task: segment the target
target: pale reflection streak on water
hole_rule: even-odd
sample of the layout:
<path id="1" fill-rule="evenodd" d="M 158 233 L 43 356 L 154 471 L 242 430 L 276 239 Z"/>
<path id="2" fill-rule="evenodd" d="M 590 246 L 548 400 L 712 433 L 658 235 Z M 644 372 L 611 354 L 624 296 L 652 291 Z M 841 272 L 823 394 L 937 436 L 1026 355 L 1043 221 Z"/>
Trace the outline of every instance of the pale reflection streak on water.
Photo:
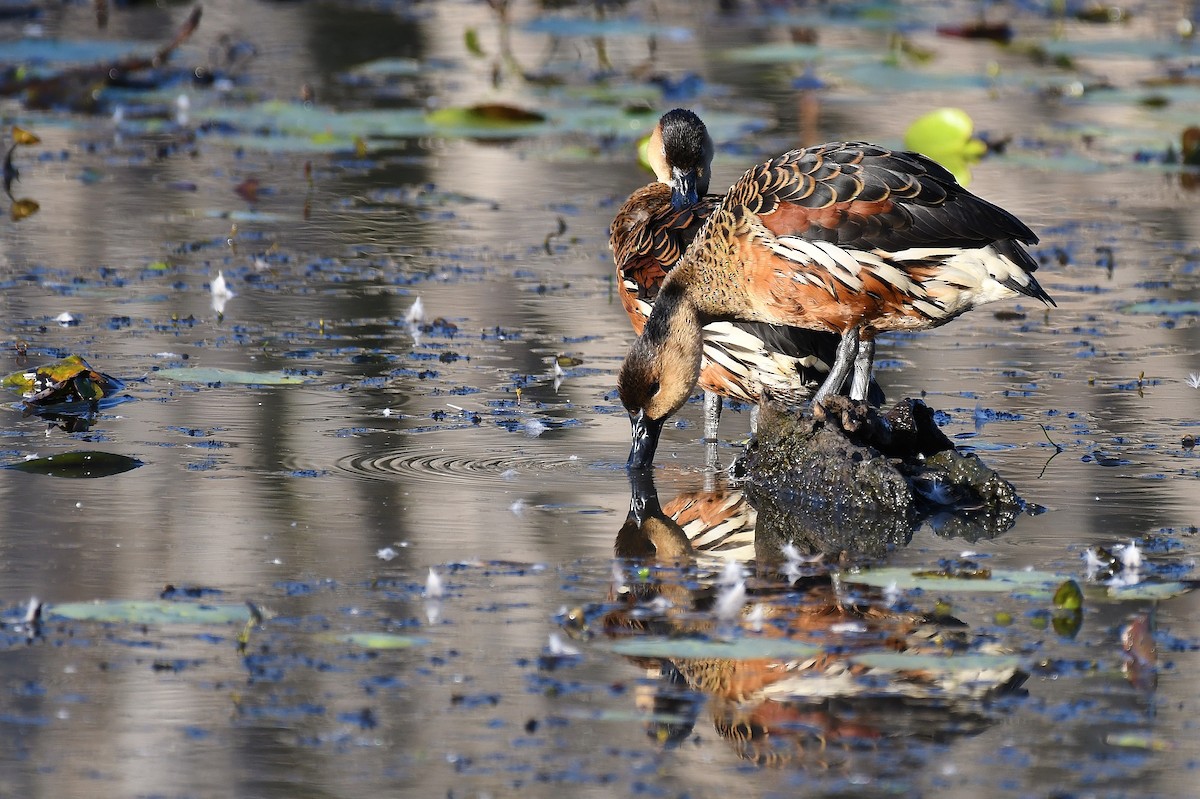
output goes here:
<path id="1" fill-rule="evenodd" d="M 99 481 L 63 481 L 4 472 L 0 480 L 5 529 L 0 595 L 11 605 L 34 593 L 47 599 L 151 597 L 167 582 L 211 585 L 282 610 L 256 642 L 330 663 L 291 662 L 277 684 L 253 672 L 226 637 L 218 642 L 127 633 L 147 650 L 106 642 L 9 652 L 6 685 L 37 679 L 48 691 L 13 702 L 40 722 L 6 728 L 4 794 L 69 796 L 162 794 L 271 796 L 399 790 L 417 796 L 479 790 L 551 774 L 540 794 L 613 795 L 599 775 L 626 789 L 638 778 L 672 793 L 765 795 L 838 784 L 838 776 L 745 771 L 705 719 L 697 724 L 699 742 L 663 753 L 629 718 L 639 668 L 594 650 L 562 678 L 589 686 L 582 695 L 556 697 L 529 663 L 544 647 L 559 606 L 604 598 L 613 537 L 625 514 L 627 423 L 612 397 L 612 374 L 628 340 L 628 323 L 610 294 L 604 230 L 616 201 L 646 178 L 624 155 L 580 162 L 540 158 L 536 147 L 440 143 L 373 174 L 319 160 L 310 222 L 300 217 L 307 189 L 298 161 L 202 145 L 200 157 L 133 164 L 80 152 L 80 140 L 107 138 L 102 120 L 82 131 L 41 128 L 47 151 L 71 150 L 70 161 L 24 166 L 21 189 L 43 203 L 42 213 L 4 231 L 3 276 L 21 277 L 40 267 L 63 274 L 8 285 L 2 299 L 7 336 L 85 354 L 98 368 L 125 378 L 147 377 L 87 440 L 74 442 L 12 417 L 3 428 L 10 457 L 87 446 L 145 459 L 142 470 Z M 949 428 L 1051 512 L 1023 519 L 1005 537 L 975 545 L 998 565 L 1075 567 L 1078 550 L 1195 522 L 1195 477 L 1197 461 L 1177 446 L 1200 396 L 1181 381 L 1200 368 L 1194 318 L 1168 329 L 1159 317 L 1120 315 L 1118 308 L 1153 292 L 1144 281 L 1172 278 L 1179 293 L 1196 295 L 1196 278 L 1172 251 L 1195 246 L 1194 198 L 1169 181 L 1138 174 L 1061 174 L 992 160 L 976 168 L 972 188 L 1014 210 L 1074 257 L 1041 273 L 1059 309 L 1029 308 L 1025 333 L 981 310 L 943 330 L 881 346 L 881 357 L 904 364 L 882 375 L 892 397 L 921 392 L 952 416 Z M 286 96 L 304 79 L 337 97 L 331 73 L 375 56 L 431 53 L 465 60 L 446 102 L 484 98 L 488 67 L 462 58 L 463 25 L 489 30 L 484 8 L 452 3 L 418 24 L 339 7 L 209 3 L 203 31 L 249 30 L 263 54 L 250 78 Z M 996 782 L 1013 768 L 996 750 L 1042 769 L 1021 778 L 1027 791 L 1062 778 L 1062 734 L 1087 754 L 1101 745 L 1085 731 L 1031 709 L 1056 700 L 1065 682 L 1033 679 L 1030 704 L 982 735 L 948 744 L 945 759 L 916 748 L 910 769 L 885 768 L 904 791 L 1015 793 Z M 354 660 L 311 642 L 312 621 L 424 619 L 419 587 L 430 564 L 446 570 L 445 625 L 418 628 L 433 639 L 430 649 Z M 776 150 L 793 143 L 793 102 L 781 77 L 709 60 L 705 48 L 774 38 L 776 31 L 707 24 L 700 16 L 700 43 L 661 42 L 662 67 L 699 70 L 782 115 L 783 129 L 763 136 Z M 169 384 L 151 373 L 162 350 L 189 354 L 192 363 L 254 369 L 304 367 L 324 372 L 300 389 L 193 388 Z M 819 137 L 898 141 L 908 119 L 868 95 L 827 103 Z M 423 181 L 479 199 L 444 218 L 345 208 L 345 198 Z M 664 435 L 659 489 L 666 498 L 699 484 L 698 407 Z M 1185 655 L 1148 704 L 1184 710 L 1159 722 L 1181 749 L 1155 758 L 1157 779 L 1170 780 L 1196 748 L 1184 725 L 1190 700 Z M 960 100 L 990 129 L 1031 130 L 1065 107 L 921 95 L 913 107 Z M 442 363 L 411 360 L 422 349 L 399 320 L 418 294 L 428 313 L 459 325 L 460 337 L 425 339 L 468 358 Z M 258 207 L 284 221 L 244 224 L 236 255 L 223 246 L 231 225 L 202 211 L 243 209 L 231 187 L 252 174 L 274 189 Z M 167 276 L 66 293 L 53 285 L 104 267 L 137 272 L 162 257 L 176 270 Z M 1125 607 L 1090 615 L 1085 628 L 1110 669 Z M 163 38 L 174 18 L 159 11 L 115 15 L 114 34 Z M 923 530 L 896 562 L 922 564 L 966 547 Z M 224 320 L 214 319 L 204 284 L 220 267 L 240 278 Z M 1179 638 L 1195 638 L 1191 598 L 1165 605 L 1159 621 Z M 261 285 L 245 282 L 251 257 L 276 241 L 285 255 Z M 554 391 L 548 358 L 565 350 L 588 367 Z M 609 43 L 609 57 L 626 65 L 646 57 L 646 43 L 634 36 Z M 757 156 L 722 154 L 713 185 L 727 184 Z M 84 317 L 79 328 L 12 328 L 66 310 Z M 831 28 L 829 41 L 882 45 L 883 32 Z M 62 31 L 91 36 L 86 11 L 66 7 Z M 966 69 L 994 57 L 993 50 L 950 44 Z M 1098 448 L 1122 454 L 1131 464 L 1108 468 L 1081 459 Z M 367 695 L 360 681 L 394 674 L 408 685 Z M 551 255 L 540 245 L 562 215 L 569 235 Z M 379 726 L 366 729 L 338 716 L 372 707 Z M 542 53 L 543 36 L 517 32 L 519 53 Z M 977 406 L 1022 417 L 975 426 Z M 444 563 L 474 559 L 516 562 L 449 572 Z M 364 379 L 430 365 L 440 376 Z M 83 164 L 100 168 L 106 179 L 88 187 L 76 180 Z M 744 435 L 745 414 L 726 415 L 725 438 Z M 1114 248 L 1113 275 L 1095 264 L 1099 244 Z M 1136 696 L 1110 700 L 1144 723 Z M 1140 392 L 1124 387 L 1141 371 L 1159 381 Z M 1039 422 L 1067 450 L 1052 461 Z M 972 624 L 988 624 L 991 607 L 967 607 Z M 355 37 L 327 48 L 336 21 Z M 172 180 L 195 180 L 196 193 L 165 191 Z M 445 274 L 406 286 L 394 275 Z M 529 420 L 552 426 L 536 438 L 523 432 Z M 532 376 L 515 408 L 515 375 Z M 135 320 L 127 330 L 106 327 L 115 314 Z M 1081 658 L 1080 650 L 1052 641 L 1055 654 Z M 176 674 L 153 662 L 196 661 Z M 374 553 L 389 545 L 401 555 L 385 564 Z M 304 271 L 317 255 L 331 258 L 321 271 Z M 285 597 L 292 580 L 315 589 Z M 172 316 L 198 321 L 173 329 Z M 683 21 L 700 14 L 680 3 Z"/>

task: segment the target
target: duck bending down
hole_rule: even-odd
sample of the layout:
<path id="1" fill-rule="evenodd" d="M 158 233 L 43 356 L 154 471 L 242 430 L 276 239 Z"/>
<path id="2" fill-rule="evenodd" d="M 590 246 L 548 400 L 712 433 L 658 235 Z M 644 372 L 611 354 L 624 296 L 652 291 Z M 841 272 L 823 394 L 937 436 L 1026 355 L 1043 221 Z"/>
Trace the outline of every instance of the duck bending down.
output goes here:
<path id="1" fill-rule="evenodd" d="M 758 322 L 831 333 L 840 337 L 835 362 L 812 400 L 819 402 L 841 390 L 850 376 L 850 397 L 862 400 L 871 379 L 875 336 L 882 332 L 936 327 L 979 305 L 1020 295 L 1055 304 L 1034 278 L 1036 263 L 1020 244 L 1035 244 L 1037 236 L 1012 214 L 962 188 L 949 172 L 925 156 L 860 142 L 835 142 L 788 152 L 748 170 L 713 209 L 684 254 L 662 282 L 651 313 L 619 371 L 618 386 L 623 403 L 633 418 L 633 444 L 627 466 L 637 469 L 651 464 L 662 425 L 687 399 L 700 376 L 704 351 L 703 326 L 720 321 Z"/>
<path id="2" fill-rule="evenodd" d="M 621 302 L 637 334 L 642 334 L 663 281 L 722 199 L 721 195 L 708 194 L 714 145 L 702 121 L 691 111 L 678 108 L 663 115 L 651 134 L 647 154 L 658 180 L 633 192 L 619 209 L 610 228 L 610 244 L 616 266 Z M 835 333 L 754 322 L 715 321 L 701 327 L 702 357 L 698 381 L 705 394 L 705 439 L 715 441 L 723 396 L 757 405 L 764 392 L 781 401 L 797 403 L 809 400 L 828 372 L 837 352 L 839 338 Z M 877 404 L 883 401 L 882 391 L 872 383 L 870 397 Z"/>

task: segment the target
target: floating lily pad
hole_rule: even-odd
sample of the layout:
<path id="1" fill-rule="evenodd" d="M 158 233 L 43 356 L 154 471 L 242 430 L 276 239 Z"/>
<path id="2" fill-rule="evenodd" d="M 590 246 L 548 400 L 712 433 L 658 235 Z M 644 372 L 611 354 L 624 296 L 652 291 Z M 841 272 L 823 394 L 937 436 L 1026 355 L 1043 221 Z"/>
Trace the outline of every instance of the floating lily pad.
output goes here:
<path id="1" fill-rule="evenodd" d="M 89 40 L 83 41 L 38 38 L 7 42 L 0 51 L 0 64 L 11 64 L 27 67 L 32 64 L 87 64 L 108 61 L 133 54 L 151 55 L 155 49 L 142 42 Z"/>
<path id="2" fill-rule="evenodd" d="M 1110 597 L 1120 600 L 1164 600 L 1189 593 L 1197 588 L 1195 582 L 1166 582 L 1164 583 L 1142 583 L 1126 586 L 1109 586 L 1107 592 Z"/>
<path id="3" fill-rule="evenodd" d="M 46 611 L 52 616 L 82 621 L 95 621 L 136 624 L 175 624 L 184 623 L 207 624 L 244 624 L 250 619 L 250 612 L 245 604 L 216 605 L 175 602 L 156 600 L 100 600 L 49 606 Z"/>
<path id="4" fill-rule="evenodd" d="M 1136 731 L 1108 733 L 1105 738 L 1105 743 L 1111 746 L 1126 748 L 1139 749 L 1160 752 L 1171 751 L 1176 748 L 1176 743 L 1171 740 L 1145 732 Z"/>
<path id="5" fill-rule="evenodd" d="M 1040 43 L 1041 50 L 1052 56 L 1059 56 L 1101 58 L 1139 58 L 1149 60 L 1158 60 L 1168 58 L 1190 58 L 1194 56 L 1194 52 L 1188 44 L 1181 44 L 1178 40 L 1162 38 L 1145 37 L 1136 39 L 1104 39 L 1070 40 L 1063 39 L 1049 40 Z"/>
<path id="6" fill-rule="evenodd" d="M 840 79 L 854 83 L 874 91 L 943 92 L 951 90 L 983 90 L 996 85 L 1009 82 L 1007 78 L 999 78 L 973 71 L 943 72 L 928 68 L 908 68 L 876 59 L 869 62 L 852 64 L 843 69 L 839 69 L 837 75 Z"/>
<path id="7" fill-rule="evenodd" d="M 1062 581 L 1060 577 L 1047 572 L 991 569 L 990 576 L 977 578 L 941 577 L 926 573 L 917 573 L 912 570 L 898 567 L 866 570 L 845 576 L 846 582 L 882 587 L 894 586 L 900 590 L 919 589 L 937 592 L 1014 592 L 1043 594 L 1050 596 Z"/>
<path id="8" fill-rule="evenodd" d="M 284 385 L 301 384 L 305 382 L 303 378 L 292 376 L 277 372 L 254 372 L 213 367 L 177 367 L 157 370 L 156 375 L 182 382 L 193 382 L 209 384 L 218 383 L 252 385 Z"/>
<path id="9" fill-rule="evenodd" d="M 428 113 L 427 121 L 439 131 L 467 137 L 486 137 L 501 134 L 509 136 L 516 132 L 533 129 L 542 125 L 548 120 L 542 113 L 500 103 L 486 103 L 472 106 L 442 108 Z"/>
<path id="10" fill-rule="evenodd" d="M 786 64 L 799 62 L 804 63 L 818 60 L 822 62 L 838 61 L 847 62 L 877 61 L 879 57 L 877 53 L 848 49 L 831 48 L 807 44 L 766 44 L 736 48 L 727 51 L 721 55 L 727 61 L 744 64 Z"/>
<path id="11" fill-rule="evenodd" d="M 960 108 L 943 107 L 922 115 L 910 125 L 905 134 L 905 147 L 925 154 L 936 160 L 941 153 L 969 160 L 980 157 L 988 150 L 985 142 L 972 138 L 974 123 L 969 114 Z"/>
<path id="12" fill-rule="evenodd" d="M 95 478 L 111 476 L 129 471 L 142 466 L 143 462 L 137 459 L 113 453 L 89 451 L 73 451 L 42 458 L 23 461 L 7 465 L 3 468 L 27 473 L 69 478 Z"/>
<path id="13" fill-rule="evenodd" d="M 813 657 L 822 651 L 821 647 L 797 641 L 761 638 L 747 638 L 730 641 L 722 641 L 686 638 L 673 639 L 661 638 L 631 638 L 613 643 L 610 648 L 615 653 L 629 656 L 671 658 L 719 658 L 736 660 L 755 659 L 793 659 Z"/>
<path id="14" fill-rule="evenodd" d="M 425 111 L 418 109 L 368 109 L 340 112 L 333 109 L 279 101 L 268 101 L 244 108 L 220 107 L 205 110 L 197 115 L 237 129 L 240 134 L 216 139 L 243 146 L 288 151 L 282 144 L 314 151 L 355 150 L 357 139 L 417 137 L 435 134 L 435 128 L 427 121 Z"/>
<path id="15" fill-rule="evenodd" d="M 652 23 L 633 17 L 600 19 L 583 17 L 549 16 L 540 16 L 522 26 L 527 32 L 545 34 L 556 37 L 620 37 L 624 36 L 643 37 L 655 37 L 679 41 L 690 41 L 693 37 L 692 31 L 686 27 L 665 25 Z"/>
<path id="16" fill-rule="evenodd" d="M 903 653 L 893 652 L 868 652 L 850 655 L 850 658 L 854 663 L 872 668 L 891 671 L 914 671 L 948 673 L 993 671 L 997 672 L 1010 671 L 1020 667 L 1021 661 L 1019 657 L 1011 655 L 973 654 Z"/>
<path id="17" fill-rule="evenodd" d="M 375 632 L 365 632 L 333 636 L 331 637 L 338 642 L 348 643 L 358 647 L 375 650 L 386 650 L 405 649 L 424 645 L 429 643 L 428 639 L 412 636 L 391 633 Z"/>
<path id="18" fill-rule="evenodd" d="M 350 74 L 374 77 L 406 77 L 419 75 L 422 71 L 422 66 L 420 60 L 408 58 L 383 58 L 361 64 L 350 70 Z"/>
<path id="19" fill-rule="evenodd" d="M 1200 300 L 1149 300 L 1124 306 L 1120 310 L 1127 313 L 1140 314 L 1146 314 L 1179 315 L 1200 313 Z"/>
<path id="20" fill-rule="evenodd" d="M 380 147 L 389 140 L 433 136 L 490 139 L 530 138 L 547 134 L 577 133 L 595 137 L 636 136 L 648 133 L 657 119 L 656 112 L 630 113 L 623 102 L 607 105 L 592 102 L 538 111 L 498 105 L 440 109 L 429 113 L 419 109 L 376 109 L 339 112 L 333 109 L 272 101 L 245 108 L 213 107 L 195 115 L 222 123 L 228 134 L 212 136 L 225 144 L 274 152 L 354 151 L 357 141 L 367 141 L 369 150 Z M 705 124 L 716 141 L 727 141 L 766 127 L 763 119 L 745 114 L 713 111 L 705 114 Z M 570 91 L 562 95 L 569 102 Z"/>

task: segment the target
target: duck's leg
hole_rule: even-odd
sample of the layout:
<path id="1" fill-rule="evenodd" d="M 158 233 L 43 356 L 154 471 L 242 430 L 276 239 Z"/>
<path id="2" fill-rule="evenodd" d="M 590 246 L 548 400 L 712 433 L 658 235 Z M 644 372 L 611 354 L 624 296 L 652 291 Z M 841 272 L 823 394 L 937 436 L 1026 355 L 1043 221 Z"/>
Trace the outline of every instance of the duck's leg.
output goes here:
<path id="1" fill-rule="evenodd" d="M 722 397 L 714 392 L 704 391 L 704 441 L 706 453 L 706 465 L 708 472 L 715 472 L 719 467 L 717 451 L 718 443 L 719 422 L 722 410 Z"/>
<path id="2" fill-rule="evenodd" d="M 718 437 L 719 425 L 722 409 L 722 397 L 714 392 L 705 390 L 704 395 L 704 437 L 706 441 L 716 441 Z"/>
<path id="3" fill-rule="evenodd" d="M 854 363 L 854 369 L 850 393 L 850 398 L 857 401 L 866 399 L 871 381 L 873 361 L 875 349 L 875 343 L 873 338 L 860 340 Z"/>
<path id="4" fill-rule="evenodd" d="M 845 332 L 838 346 L 835 359 L 825 380 L 818 389 L 812 400 L 813 404 L 820 404 L 831 395 L 840 393 L 854 363 L 859 344 L 858 329 L 855 327 Z"/>

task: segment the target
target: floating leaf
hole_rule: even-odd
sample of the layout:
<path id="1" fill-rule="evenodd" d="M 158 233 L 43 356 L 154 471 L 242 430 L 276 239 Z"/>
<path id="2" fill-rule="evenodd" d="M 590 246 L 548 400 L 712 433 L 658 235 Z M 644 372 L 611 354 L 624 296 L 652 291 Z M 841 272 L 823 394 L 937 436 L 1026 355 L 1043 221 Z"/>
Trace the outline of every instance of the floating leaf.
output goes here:
<path id="1" fill-rule="evenodd" d="M 906 131 L 904 143 L 906 148 L 919 152 L 937 161 L 953 173 L 960 183 L 966 185 L 969 180 L 967 165 L 981 157 L 987 151 L 987 144 L 972 137 L 973 121 L 967 112 L 957 108 L 947 107 L 932 111 L 915 120 Z"/>
<path id="2" fill-rule="evenodd" d="M 10 210 L 10 217 L 14 222 L 18 222 L 31 216 L 40 210 L 40 204 L 35 200 L 28 198 L 21 198 L 13 201 Z"/>
<path id="3" fill-rule="evenodd" d="M 910 149 L 925 153 L 932 151 L 963 151 L 972 141 L 973 121 L 969 114 L 962 109 L 951 107 L 943 107 L 930 112 L 920 117 L 911 124 L 905 133 L 905 146 Z M 978 142 L 973 151 L 979 156 L 986 149 L 982 142 Z"/>
<path id="4" fill-rule="evenodd" d="M 1142 749 L 1161 752 L 1175 749 L 1175 742 L 1144 732 L 1129 731 L 1125 732 L 1109 733 L 1105 738 L 1105 743 L 1111 746 Z"/>
<path id="5" fill-rule="evenodd" d="M 277 372 L 254 372 L 213 367 L 180 367 L 161 369 L 155 373 L 159 376 L 182 382 L 193 382 L 209 384 L 219 383 L 253 385 L 284 385 L 301 384 L 305 382 L 303 378 L 287 375 Z"/>
<path id="6" fill-rule="evenodd" d="M 373 77 L 402 77 L 419 75 L 422 70 L 421 63 L 416 59 L 396 57 L 379 59 L 358 65 L 351 70 L 351 74 Z"/>
<path id="7" fill-rule="evenodd" d="M 617 16 L 600 18 L 577 16 L 544 15 L 536 17 L 523 26 L 525 31 L 559 37 L 573 36 L 594 38 L 599 37 L 609 38 L 622 36 L 645 37 L 655 37 L 677 41 L 690 41 L 693 37 L 692 31 L 686 27 L 666 25 L 648 22 L 634 16 L 624 17 Z"/>
<path id="8" fill-rule="evenodd" d="M 763 65 L 770 64 L 806 63 L 816 61 L 826 63 L 839 61 L 848 62 L 878 61 L 877 54 L 862 50 L 843 48 L 833 48 L 801 43 L 799 44 L 767 44 L 742 47 L 729 50 L 722 54 L 723 59 L 734 63 Z"/>
<path id="9" fill-rule="evenodd" d="M 5 376 L 0 384 L 21 391 L 24 398 L 24 407 L 27 412 L 43 413 L 52 410 L 65 413 L 81 412 L 69 406 L 75 403 L 84 403 L 81 407 L 85 411 L 89 409 L 89 405 L 124 389 L 124 382 L 93 370 L 80 356 L 72 355 L 55 362 Z"/>
<path id="10" fill-rule="evenodd" d="M 99 600 L 91 602 L 69 603 L 47 607 L 46 612 L 53 616 L 82 621 L 94 621 L 139 624 L 177 624 L 182 623 L 217 624 L 247 623 L 251 613 L 245 604 L 217 605 L 187 603 L 158 600 Z"/>
<path id="11" fill-rule="evenodd" d="M 898 567 L 868 570 L 845 575 L 846 582 L 863 584 L 886 588 L 893 585 L 899 590 L 918 589 L 936 592 L 1017 592 L 1047 595 L 1061 583 L 1061 578 L 1049 573 L 1033 571 L 992 569 L 989 577 L 985 579 L 974 578 L 942 577 Z"/>
<path id="12" fill-rule="evenodd" d="M 1200 313 L 1200 300 L 1149 300 L 1124 306 L 1120 310 L 1125 313 L 1142 314 L 1155 314 L 1172 315 L 1195 314 Z"/>
<path id="13" fill-rule="evenodd" d="M 478 57 L 484 57 L 486 54 L 481 45 L 477 28 L 467 28 L 464 34 L 464 45 L 469 53 L 473 56 Z"/>
<path id="14" fill-rule="evenodd" d="M 392 633 L 376 632 L 364 632 L 330 636 L 330 640 L 351 644 L 358 647 L 375 650 L 387 650 L 404 649 L 429 644 L 428 640 L 423 638 Z"/>
<path id="15" fill-rule="evenodd" d="M 14 125 L 11 130 L 13 141 L 15 145 L 34 145 L 41 142 L 40 138 L 31 132 Z"/>
<path id="16" fill-rule="evenodd" d="M 538 136 L 544 134 L 582 133 L 592 137 L 635 137 L 648 134 L 658 117 L 650 107 L 657 102 L 658 92 L 639 87 L 636 93 L 622 92 L 616 96 L 645 96 L 651 103 L 632 103 L 640 110 L 630 111 L 627 102 L 608 103 L 587 99 L 600 90 L 592 86 L 588 90 L 562 89 L 567 97 L 538 123 L 529 112 L 509 106 L 522 121 L 505 121 L 496 107 L 477 106 L 472 109 L 444 109 L 428 114 L 423 109 L 363 109 L 339 112 L 334 109 L 271 101 L 246 108 L 223 106 L 204 110 L 207 120 L 222 123 L 214 129 L 234 131 L 212 139 L 228 145 L 274 152 L 353 152 L 355 136 L 365 140 L 372 151 L 387 149 L 392 139 L 432 136 L 450 136 L 488 139 Z M 714 111 L 705 114 L 705 124 L 716 141 L 729 141 L 761 129 L 767 124 L 758 116 Z M 570 102 L 577 93 L 585 102 Z M 613 95 L 612 88 L 604 88 L 604 95 Z"/>
<path id="17" fill-rule="evenodd" d="M 646 170 L 652 173 L 653 169 L 649 159 L 649 153 L 650 135 L 640 137 L 637 143 L 637 151 L 638 163 Z"/>
<path id="18" fill-rule="evenodd" d="M 137 459 L 112 453 L 101 452 L 73 451 L 42 458 L 23 461 L 6 465 L 2 468 L 28 473 L 67 478 L 97 478 L 115 475 L 140 467 L 144 463 Z"/>
<path id="19" fill-rule="evenodd" d="M 428 114 L 428 120 L 437 127 L 458 128 L 470 128 L 479 127 L 508 129 L 514 127 L 521 127 L 546 122 L 546 116 L 540 113 L 501 103 L 484 103 L 466 107 L 452 107 L 439 109 Z"/>
<path id="20" fill-rule="evenodd" d="M 1189 593 L 1197 588 L 1197 582 L 1192 581 L 1186 582 L 1176 582 L 1154 583 L 1146 582 L 1124 586 L 1108 586 L 1107 593 L 1109 597 L 1120 600 L 1147 600 L 1156 601 L 1169 599 Z"/>
<path id="21" fill-rule="evenodd" d="M 1057 57 L 1126 58 L 1138 58 L 1150 61 L 1157 61 L 1170 58 L 1192 58 L 1193 52 L 1189 43 L 1175 38 L 1147 36 L 1135 39 L 1094 38 L 1074 40 L 1063 39 L 1047 40 L 1040 43 L 1040 47 L 1046 54 Z"/>
<path id="22" fill-rule="evenodd" d="M 35 64 L 81 65 L 116 59 L 134 53 L 148 55 L 154 50 L 142 42 L 128 41 L 73 40 L 46 38 L 30 38 L 17 41 L 6 41 L 0 52 L 0 63 L 26 67 Z"/>
<path id="23" fill-rule="evenodd" d="M 849 659 L 856 664 L 888 671 L 929 671 L 943 673 L 977 671 L 982 672 L 989 671 L 1000 672 L 1009 671 L 1019 668 L 1021 664 L 1020 658 L 1014 655 L 975 654 L 902 653 L 896 652 L 868 652 L 850 655 Z"/>
<path id="24" fill-rule="evenodd" d="M 750 638 L 727 641 L 719 641 L 690 638 L 631 638 L 613 643 L 610 648 L 615 653 L 628 656 L 671 658 L 717 658 L 741 660 L 748 659 L 791 659 L 813 657 L 822 651 L 820 647 L 797 641 L 782 639 Z"/>
<path id="25" fill-rule="evenodd" d="M 1074 580 L 1068 579 L 1061 584 L 1056 591 L 1053 598 L 1053 602 L 1056 607 L 1066 610 L 1078 610 L 1082 608 L 1083 600 L 1083 593 L 1078 583 Z"/>
<path id="26" fill-rule="evenodd" d="M 95 372 L 83 358 L 77 355 L 71 355 L 56 361 L 39 366 L 32 370 L 24 370 L 10 374 L 0 380 L 0 385 L 26 393 L 32 393 L 43 388 L 38 384 L 50 382 L 61 383 L 70 380 L 83 373 L 92 373 L 107 385 L 111 385 L 114 391 L 125 387 L 121 381 Z"/>

